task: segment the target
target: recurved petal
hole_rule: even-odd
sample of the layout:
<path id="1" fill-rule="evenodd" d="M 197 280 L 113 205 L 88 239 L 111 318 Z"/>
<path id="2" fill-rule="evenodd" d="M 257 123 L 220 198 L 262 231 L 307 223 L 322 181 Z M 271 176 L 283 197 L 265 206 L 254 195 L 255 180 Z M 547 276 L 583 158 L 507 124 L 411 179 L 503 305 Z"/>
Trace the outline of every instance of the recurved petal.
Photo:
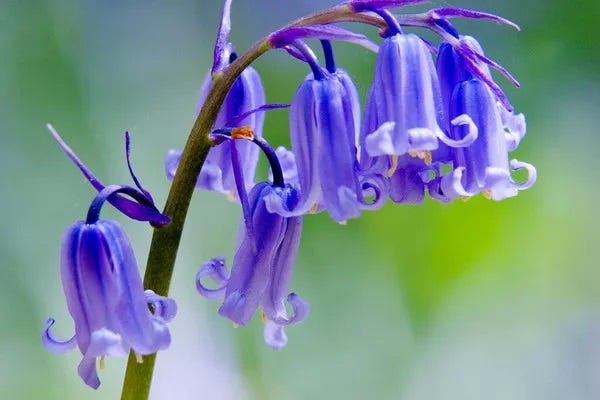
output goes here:
<path id="1" fill-rule="evenodd" d="M 49 351 L 59 354 L 64 353 L 71 350 L 75 348 L 77 344 L 75 340 L 75 335 L 67 340 L 56 339 L 50 331 L 50 329 L 55 322 L 55 320 L 49 317 L 46 321 L 41 337 L 43 345 Z"/>
<path id="2" fill-rule="evenodd" d="M 229 279 L 229 272 L 227 271 L 225 259 L 224 257 L 216 257 L 202 264 L 196 275 L 196 288 L 201 295 L 211 300 L 216 300 L 223 299 L 227 283 Z M 208 277 L 218 286 L 215 288 L 207 288 L 202 282 L 202 278 Z"/>
<path id="3" fill-rule="evenodd" d="M 172 299 L 168 297 L 157 295 L 154 291 L 150 290 L 145 290 L 144 294 L 146 298 L 147 303 L 152 309 L 154 318 L 165 322 L 169 322 L 176 316 L 177 312 L 177 306 L 176 302 Z"/>

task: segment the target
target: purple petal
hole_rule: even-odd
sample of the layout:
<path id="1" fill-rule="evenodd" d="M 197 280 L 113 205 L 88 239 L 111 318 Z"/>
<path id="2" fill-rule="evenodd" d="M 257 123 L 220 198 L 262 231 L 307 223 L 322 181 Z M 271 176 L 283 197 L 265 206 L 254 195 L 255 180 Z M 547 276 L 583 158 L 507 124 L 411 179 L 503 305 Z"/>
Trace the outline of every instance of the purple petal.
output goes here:
<path id="1" fill-rule="evenodd" d="M 346 3 L 354 12 L 358 12 L 371 11 L 380 9 L 397 8 L 415 4 L 425 3 L 428 0 L 351 0 Z"/>
<path id="2" fill-rule="evenodd" d="M 118 327 L 116 331 L 120 333 L 128 344 L 139 354 L 151 354 L 170 345 L 170 335 L 165 323 L 159 324 L 149 311 L 144 290 L 133 251 L 126 235 L 118 223 L 108 220 L 102 220 L 97 223 L 99 230 L 103 233 L 104 247 L 108 253 L 112 269 L 115 274 L 113 278 L 118 286 L 114 294 L 115 310 Z"/>
<path id="3" fill-rule="evenodd" d="M 96 367 L 96 357 L 84 357 L 81 361 L 78 366 L 78 373 L 82 380 L 89 386 L 94 389 L 97 389 L 100 385 L 100 381 L 97 374 Z"/>
<path id="4" fill-rule="evenodd" d="M 287 335 L 286 335 L 284 330 L 284 326 L 275 323 L 269 320 L 267 320 L 264 327 L 263 336 L 265 342 L 271 347 L 275 350 L 280 350 L 285 347 L 288 341 Z"/>
<path id="5" fill-rule="evenodd" d="M 223 257 L 216 257 L 202 264 L 196 275 L 196 288 L 200 294 L 210 300 L 221 300 L 224 298 L 226 286 L 229 279 L 229 274 L 226 267 L 225 258 Z M 204 277 L 210 277 L 218 287 L 214 289 L 205 287 L 201 282 Z"/>
<path id="6" fill-rule="evenodd" d="M 67 340 L 62 340 L 55 338 L 50 331 L 51 326 L 55 323 L 55 320 L 51 318 L 48 318 L 43 329 L 41 338 L 44 346 L 47 350 L 57 354 L 61 354 L 69 351 L 75 348 L 77 344 L 75 339 L 75 335 Z"/>
<path id="7" fill-rule="evenodd" d="M 376 53 L 379 47 L 365 36 L 340 27 L 336 25 L 313 25 L 311 26 L 291 27 L 285 28 L 270 35 L 269 40 L 271 44 L 274 48 L 280 48 L 288 46 L 298 39 L 313 38 L 325 40 L 333 40 L 344 41 L 356 44 Z"/>
<path id="8" fill-rule="evenodd" d="M 214 73 L 223 70 L 229 63 L 229 50 L 227 45 L 231 28 L 231 23 L 230 12 L 232 0 L 225 0 L 223 5 L 222 16 L 218 31 L 213 53 L 213 65 L 211 71 Z"/>
<path id="9" fill-rule="evenodd" d="M 485 19 L 490 20 L 512 27 L 517 30 L 520 30 L 520 27 L 516 24 L 509 20 L 493 14 L 489 13 L 466 9 L 449 7 L 445 7 L 443 8 L 433 9 L 428 12 L 429 14 L 438 16 L 442 18 L 447 18 L 458 17 L 474 19 Z"/>
<path id="10" fill-rule="evenodd" d="M 177 306 L 176 302 L 172 299 L 164 296 L 157 295 L 154 291 L 150 290 L 145 290 L 144 293 L 146 300 L 147 304 L 152 307 L 153 311 L 152 316 L 158 319 L 162 322 L 169 322 L 173 320 L 177 313 Z"/>

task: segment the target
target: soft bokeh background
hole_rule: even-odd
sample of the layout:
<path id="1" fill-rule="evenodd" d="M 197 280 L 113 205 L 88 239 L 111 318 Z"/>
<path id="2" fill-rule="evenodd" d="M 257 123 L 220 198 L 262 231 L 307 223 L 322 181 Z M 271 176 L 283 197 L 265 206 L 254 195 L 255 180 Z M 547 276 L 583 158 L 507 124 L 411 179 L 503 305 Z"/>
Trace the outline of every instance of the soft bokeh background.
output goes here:
<path id="1" fill-rule="evenodd" d="M 600 70 L 600 47 L 597 35 L 600 1 L 580 1 L 571 5 L 559 0 L 497 1 L 455 0 L 452 5 L 488 10 L 517 21 L 524 29 L 519 33 L 490 23 L 466 20 L 457 26 L 479 38 L 489 55 L 511 69 L 523 84 L 518 91 L 501 79 L 518 110 L 527 114 L 529 133 L 514 155 L 537 166 L 540 178 L 534 188 L 499 204 L 478 198 L 445 206 L 431 201 L 419 207 L 392 205 L 338 227 L 326 215 L 308 216 L 292 288 L 313 305 L 306 323 L 288 328 L 289 345 L 276 353 L 263 343 L 260 319 L 238 330 L 216 314 L 217 304 L 208 302 L 195 293 L 193 278 L 199 263 L 217 254 L 231 255 L 240 209 L 217 194 L 195 193 L 189 214 L 171 292 L 181 307 L 172 327 L 173 347 L 159 355 L 153 399 L 489 399 L 600 399 L 600 251 L 598 202 Z M 47 353 L 40 344 L 40 330 L 47 315 L 57 318 L 56 332 L 66 336 L 73 333 L 58 275 L 59 239 L 67 225 L 84 216 L 94 192 L 52 140 L 43 125 L 51 121 L 80 156 L 107 183 L 129 182 L 123 155 L 123 130 L 132 132 L 133 162 L 142 181 L 162 204 L 169 188 L 161 164 L 168 148 L 181 147 L 192 124 L 196 92 L 211 61 L 211 48 L 221 2 L 215 1 L 127 1 L 5 0 L 0 3 L 0 246 L 0 399 L 106 399 L 119 397 L 125 360 L 109 358 L 97 393 L 84 386 L 77 376 L 78 351 L 62 356 Z M 267 31 L 303 14 L 339 1 L 235 0 L 233 40 L 241 50 Z M 269 102 L 288 102 L 308 68 L 278 52 L 263 57 L 256 65 L 262 74 Z M 339 44 L 337 62 L 355 74 L 363 99 L 372 73 L 373 57 L 362 49 Z M 143 269 L 151 232 L 148 226 L 116 217 L 125 224 Z M 265 133 L 273 144 L 287 144 L 287 110 L 269 113 Z"/>

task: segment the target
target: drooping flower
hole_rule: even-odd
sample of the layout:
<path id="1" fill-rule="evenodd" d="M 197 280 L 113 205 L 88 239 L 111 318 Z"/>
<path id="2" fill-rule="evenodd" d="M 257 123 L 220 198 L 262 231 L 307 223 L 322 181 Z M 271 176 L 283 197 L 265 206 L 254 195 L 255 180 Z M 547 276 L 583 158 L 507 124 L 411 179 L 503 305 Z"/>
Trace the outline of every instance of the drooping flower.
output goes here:
<path id="1" fill-rule="evenodd" d="M 295 208 L 298 202 L 298 193 L 291 185 L 284 183 L 284 173 L 277 159 L 277 155 L 264 140 L 246 136 L 265 151 L 273 172 L 273 183 L 265 182 L 257 183 L 247 196 L 244 186 L 237 184 L 243 211 L 243 215 L 238 236 L 238 246 L 233 261 L 231 273 L 227 271 L 224 257 L 214 258 L 201 266 L 196 277 L 196 283 L 199 293 L 210 299 L 222 299 L 223 302 L 218 312 L 238 325 L 246 325 L 260 307 L 265 323 L 264 337 L 266 342 L 275 349 L 281 349 L 287 342 L 287 338 L 283 330 L 284 326 L 301 322 L 306 317 L 309 310 L 308 304 L 292 293 L 287 294 L 300 241 L 302 225 L 302 216 L 283 216 L 268 210 L 265 199 L 269 198 L 271 202 L 278 200 L 280 207 L 288 212 Z M 237 143 L 235 130 L 233 130 L 231 143 L 232 149 L 232 162 L 237 182 L 243 182 L 243 170 L 240 169 L 236 151 Z M 212 289 L 205 286 L 202 281 L 204 277 L 210 277 L 218 287 Z M 292 305 L 294 313 L 291 317 L 286 314 L 285 300 Z"/>
<path id="2" fill-rule="evenodd" d="M 454 149 L 453 156 L 453 164 L 454 170 L 441 178 L 441 191 L 450 198 L 461 197 L 469 197 L 482 192 L 494 200 L 501 200 L 505 198 L 515 196 L 519 190 L 527 189 L 535 183 L 536 177 L 535 168 L 529 164 L 514 159 L 510 161 L 510 168 L 508 158 L 508 144 L 498 102 L 493 94 L 483 81 L 472 79 L 461 83 L 455 88 L 452 100 L 452 118 L 467 114 L 478 131 L 478 137 L 473 144 L 464 148 Z M 527 169 L 528 177 L 524 183 L 516 183 L 511 176 L 511 170 Z M 452 128 L 459 136 L 464 126 L 456 126 Z"/>
<path id="3" fill-rule="evenodd" d="M 437 76 L 430 52 L 422 39 L 413 34 L 396 33 L 385 38 L 379 49 L 376 61 L 374 77 L 368 101 L 373 105 L 367 105 L 365 119 L 374 118 L 367 113 L 376 113 L 376 120 L 381 122 L 377 130 L 363 133 L 366 150 L 371 156 L 388 155 L 395 155 L 399 156 L 410 153 L 423 157 L 424 152 L 435 150 L 438 146 L 438 139 L 445 136 L 439 125 L 441 118 L 441 100 Z M 381 125 L 387 122 L 393 122 L 393 124 Z"/>
<path id="4" fill-rule="evenodd" d="M 516 149 L 526 130 L 524 115 L 507 110 L 505 106 L 492 91 L 488 83 L 479 78 L 468 69 L 464 56 L 448 43 L 444 42 L 440 46 L 437 62 L 437 69 L 441 84 L 444 107 L 445 125 L 450 137 L 458 139 L 467 131 L 477 131 L 477 137 L 471 145 L 460 148 L 447 147 L 444 157 L 439 152 L 437 156 L 452 163 L 453 171 L 437 180 L 434 195 L 443 201 L 449 201 L 457 197 L 469 197 L 481 192 L 495 200 L 499 200 L 516 195 L 518 191 L 530 187 L 535 182 L 536 176 L 535 167 L 517 160 L 512 160 L 509 167 L 508 153 Z M 459 40 L 463 48 L 467 48 L 475 54 L 484 57 L 483 49 L 474 38 L 460 35 Z M 523 183 L 516 183 L 511 177 L 511 170 L 527 169 L 529 178 Z M 482 63 L 478 68 L 489 81 L 493 80 L 486 65 Z M 465 121 L 462 125 L 455 122 L 460 120 Z"/>
<path id="5" fill-rule="evenodd" d="M 249 66 L 240 75 L 233 84 L 227 95 L 214 123 L 214 127 L 234 127 L 249 126 L 253 129 L 255 137 L 262 137 L 264 118 L 264 112 L 249 113 L 249 111 L 256 110 L 265 104 L 265 94 L 261 79 L 257 71 Z M 235 184 L 230 159 L 231 145 L 227 142 L 219 146 L 211 148 L 197 180 L 196 187 L 201 189 L 231 194 L 235 193 Z M 225 1 L 221 24 L 215 45 L 214 54 L 215 59 L 211 70 L 206 76 L 201 87 L 196 108 L 197 116 L 211 89 L 213 77 L 217 76 L 231 63 L 238 57 L 232 44 L 227 42 L 230 29 L 230 11 L 231 1 Z M 244 170 L 246 171 L 244 185 L 249 189 L 253 186 L 258 157 L 258 148 L 250 143 L 239 143 L 239 150 Z M 179 150 L 170 150 L 167 155 L 165 163 L 166 176 L 173 180 L 183 152 Z"/>
<path id="6" fill-rule="evenodd" d="M 385 197 L 385 188 L 374 188 L 377 193 L 375 201 L 369 204 L 365 199 L 365 193 L 380 180 L 370 175 L 360 175 L 357 164 L 357 149 L 356 145 L 360 120 L 360 107 L 356 88 L 350 76 L 343 69 L 336 68 L 328 41 L 323 41 L 327 62 L 327 69 L 321 68 L 309 48 L 301 42 L 293 43 L 313 70 L 297 90 L 292 102 L 290 113 L 290 132 L 292 147 L 296 160 L 300 191 L 300 198 L 297 206 L 291 212 L 278 207 L 279 203 L 275 197 L 273 202 L 267 198 L 268 209 L 281 215 L 301 215 L 310 212 L 314 213 L 326 210 L 335 221 L 342 223 L 348 219 L 360 216 L 360 210 L 379 207 Z"/>
<path id="7" fill-rule="evenodd" d="M 84 357 L 78 367 L 79 376 L 86 384 L 95 389 L 100 385 L 95 361 L 99 358 L 102 369 L 104 356 L 126 356 L 131 348 L 141 360 L 141 356 L 154 353 L 169 346 L 170 335 L 167 323 L 176 315 L 176 303 L 171 299 L 160 296 L 151 291 L 144 291 L 132 247 L 123 229 L 116 221 L 98 219 L 102 205 L 109 197 L 121 192 L 135 196 L 136 201 L 144 198 L 135 189 L 119 186 L 108 186 L 99 193 L 92 203 L 86 220 L 76 222 L 67 229 L 63 237 L 61 255 L 61 277 L 68 308 L 75 325 L 75 335 L 66 341 L 56 339 L 49 331 L 55 320 L 49 318 L 42 333 L 43 344 L 49 351 L 60 353 L 78 347 Z"/>

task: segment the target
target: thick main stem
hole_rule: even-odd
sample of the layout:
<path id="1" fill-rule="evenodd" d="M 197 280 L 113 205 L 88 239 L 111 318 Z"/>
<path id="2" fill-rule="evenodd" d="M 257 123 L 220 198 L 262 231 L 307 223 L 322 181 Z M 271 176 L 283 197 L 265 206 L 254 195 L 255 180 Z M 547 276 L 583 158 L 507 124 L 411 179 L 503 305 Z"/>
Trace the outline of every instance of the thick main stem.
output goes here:
<path id="1" fill-rule="evenodd" d="M 189 205 L 198 175 L 212 144 L 209 136 L 218 112 L 232 84 L 242 71 L 253 61 L 270 48 L 269 42 L 264 40 L 257 43 L 233 63 L 221 74 L 214 76 L 212 88 L 195 122 L 187 141 L 165 205 L 164 214 L 171 218 L 171 224 L 154 231 L 149 252 L 144 280 L 144 287 L 160 295 L 167 296 L 169 289 L 177 252 Z M 132 352 L 129 357 L 121 396 L 121 400 L 134 400 L 147 399 L 149 394 L 156 354 L 145 356 L 142 363 L 138 363 Z"/>

